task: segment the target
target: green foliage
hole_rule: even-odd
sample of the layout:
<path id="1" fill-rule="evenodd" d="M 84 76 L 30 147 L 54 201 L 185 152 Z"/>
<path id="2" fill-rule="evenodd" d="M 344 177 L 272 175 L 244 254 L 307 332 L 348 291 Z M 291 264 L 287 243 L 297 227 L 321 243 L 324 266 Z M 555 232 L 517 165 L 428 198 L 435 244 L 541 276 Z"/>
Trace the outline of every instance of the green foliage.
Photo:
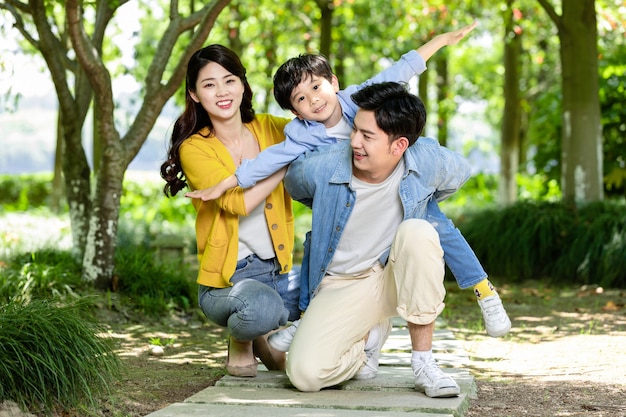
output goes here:
<path id="1" fill-rule="evenodd" d="M 118 280 L 118 291 L 133 300 L 137 308 L 149 314 L 156 315 L 175 309 L 187 310 L 195 304 L 196 286 L 190 278 L 194 274 L 185 267 L 181 268 L 183 260 L 178 258 L 179 263 L 165 264 L 155 261 L 155 243 L 163 237 L 168 236 L 187 247 L 187 252 L 195 252 L 195 237 L 194 233 L 195 213 L 189 200 L 183 197 L 169 199 L 164 196 L 161 182 L 140 178 L 125 180 L 121 204 L 115 274 Z M 55 242 L 46 242 L 42 248 L 27 242 L 14 242 L 27 236 L 25 228 L 39 229 L 30 239 L 39 239 L 53 232 L 41 229 L 41 224 L 29 224 L 16 231 L 20 236 L 4 231 L 0 234 L 1 241 L 15 249 L 1 254 L 5 257 L 0 264 L 0 303 L 48 299 L 59 299 L 66 300 L 74 295 L 76 290 L 87 284 L 81 279 L 81 265 L 68 250 L 55 247 Z M 15 190 L 19 184 L 26 203 L 2 205 L 9 212 L 20 210 L 42 210 L 41 205 L 48 204 L 49 192 L 49 176 L 39 175 L 6 176 L 2 184 L 7 192 Z M 39 193 L 33 193 L 27 190 L 46 190 Z M 31 200 L 30 194 L 38 197 Z"/>
<path id="2" fill-rule="evenodd" d="M 52 178 L 50 174 L 26 174 L 24 175 L 0 175 L 0 202 L 3 211 L 23 211 L 42 206 L 49 206 L 51 203 L 50 196 L 52 189 L 51 185 Z"/>
<path id="3" fill-rule="evenodd" d="M 191 305 L 195 303 L 197 296 L 197 286 L 191 278 L 190 270 L 182 264 L 182 259 L 172 262 L 166 263 L 156 259 L 155 252 L 152 248 L 141 245 L 118 246 L 115 259 L 115 269 L 114 273 L 117 278 L 119 292 L 131 298 L 136 307 L 146 314 L 153 316 L 159 316 L 172 309 L 189 310 Z"/>
<path id="4" fill-rule="evenodd" d="M 190 200 L 180 195 L 167 199 L 163 193 L 163 182 L 150 180 L 143 178 L 125 179 L 120 206 L 119 233 L 120 244 L 131 243 L 148 245 L 160 235 L 179 235 L 188 245 L 191 252 L 195 252 L 195 212 Z"/>
<path id="5" fill-rule="evenodd" d="M 529 279 L 547 279 L 566 284 L 596 284 L 608 287 L 626 287 L 626 203 L 612 201 L 593 203 L 579 208 L 561 203 L 526 201 L 501 209 L 488 209 L 466 215 L 457 224 L 490 275 L 505 277 L 507 281 L 520 282 Z"/>
<path id="6" fill-rule="evenodd" d="M 49 301 L 35 301 L 31 303 L 11 302 L 0 307 L 0 392 L 0 401 L 13 400 L 22 407 L 32 410 L 42 409 L 48 414 L 54 409 L 67 410 L 71 408 L 85 409 L 85 414 L 96 415 L 96 400 L 99 395 L 109 393 L 112 383 L 119 375 L 119 359 L 113 353 L 113 339 L 100 337 L 102 330 L 86 312 L 84 304 L 77 303 L 61 306 Z"/>
<path id="7" fill-rule="evenodd" d="M 603 132 L 604 172 L 605 192 L 610 196 L 626 196 L 626 104 L 624 100 L 626 93 L 626 65 L 621 63 L 613 65 L 607 64 L 600 79 L 601 86 L 600 95 Z"/>
<path id="8" fill-rule="evenodd" d="M 553 202 L 561 200 L 562 196 L 558 181 L 555 179 L 548 179 L 548 176 L 544 174 L 539 174 L 531 176 L 519 175 L 518 173 L 517 178 L 519 200 L 530 200 L 551 201 Z"/>
<path id="9" fill-rule="evenodd" d="M 294 263 L 301 263 L 303 254 L 303 247 L 307 232 L 311 230 L 312 210 L 297 201 L 293 201 L 293 208 L 295 228 L 294 251 Z"/>
<path id="10" fill-rule="evenodd" d="M 476 209 L 490 206 L 495 204 L 495 195 L 494 191 L 497 189 L 497 176 L 492 174 L 479 173 L 470 177 L 460 190 L 454 194 L 441 205 L 449 210 L 453 210 L 456 212 L 460 210 L 465 210 L 469 207 Z"/>
<path id="11" fill-rule="evenodd" d="M 4 265 L 0 267 L 0 305 L 13 302 L 26 303 L 38 299 L 49 299 L 66 300 L 76 296 L 74 290 L 82 285 L 80 264 L 69 252 L 51 248 L 47 248 L 34 252 L 18 253 Z"/>

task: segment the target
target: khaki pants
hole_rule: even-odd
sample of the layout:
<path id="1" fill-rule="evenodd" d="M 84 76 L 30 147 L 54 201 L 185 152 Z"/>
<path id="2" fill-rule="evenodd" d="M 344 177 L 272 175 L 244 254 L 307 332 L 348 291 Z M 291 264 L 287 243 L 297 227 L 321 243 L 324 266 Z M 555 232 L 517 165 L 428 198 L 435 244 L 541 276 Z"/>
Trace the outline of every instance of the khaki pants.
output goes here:
<path id="1" fill-rule="evenodd" d="M 400 225 L 393 241 L 387 266 L 383 267 L 379 264 L 359 276 L 325 276 L 299 325 L 288 353 L 287 374 L 292 384 L 301 391 L 315 391 L 338 384 L 353 377 L 367 360 L 364 352 L 365 338 L 372 327 L 381 322 L 395 316 L 399 316 L 412 323 L 423 325 L 432 323 L 444 308 L 444 262 L 438 234 L 428 222 L 418 219 L 409 219 Z"/>

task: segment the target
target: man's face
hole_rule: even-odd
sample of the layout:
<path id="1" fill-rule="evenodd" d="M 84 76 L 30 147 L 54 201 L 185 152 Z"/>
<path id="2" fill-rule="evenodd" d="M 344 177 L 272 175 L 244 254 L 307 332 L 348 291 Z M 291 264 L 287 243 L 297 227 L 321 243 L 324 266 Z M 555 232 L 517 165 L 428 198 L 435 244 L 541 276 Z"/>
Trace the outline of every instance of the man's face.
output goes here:
<path id="1" fill-rule="evenodd" d="M 311 77 L 306 77 L 293 89 L 290 99 L 292 105 L 294 109 L 294 113 L 298 118 L 323 123 L 327 128 L 335 126 L 341 119 L 342 115 L 342 111 L 336 94 L 339 89 L 338 82 L 334 75 L 330 81 L 322 77 L 315 76 Z"/>
<path id="2" fill-rule="evenodd" d="M 375 119 L 374 112 L 359 109 L 354 120 L 353 130 L 351 134 L 351 146 L 353 150 L 353 174 L 363 181 L 371 183 L 380 183 L 390 176 L 397 165 L 408 143 L 407 139 L 403 137 L 397 139 L 390 143 L 388 135 L 379 128 Z"/>

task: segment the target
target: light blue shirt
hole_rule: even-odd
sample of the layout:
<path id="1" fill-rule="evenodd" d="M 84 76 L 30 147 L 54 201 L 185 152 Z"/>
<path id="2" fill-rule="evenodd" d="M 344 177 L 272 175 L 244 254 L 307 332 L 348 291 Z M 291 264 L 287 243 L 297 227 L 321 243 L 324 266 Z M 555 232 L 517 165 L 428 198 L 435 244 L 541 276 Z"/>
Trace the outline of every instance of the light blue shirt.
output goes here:
<path id="1" fill-rule="evenodd" d="M 235 174 L 240 187 L 247 188 L 254 186 L 256 182 L 266 178 L 291 162 L 301 154 L 322 145 L 337 143 L 337 138 L 328 136 L 324 125 L 318 122 L 302 120 L 295 118 L 285 128 L 285 140 L 262 151 L 255 159 L 242 161 Z M 351 99 L 351 95 L 369 85 L 386 81 L 407 82 L 413 77 L 422 73 L 426 70 L 426 65 L 420 54 L 413 50 L 404 55 L 390 67 L 360 85 L 352 85 L 337 93 L 344 117 L 352 124 L 358 108 Z"/>
<path id="2" fill-rule="evenodd" d="M 347 141 L 333 145 L 323 146 L 306 153 L 291 163 L 284 181 L 285 186 L 292 198 L 312 208 L 312 230 L 307 238 L 301 274 L 300 308 L 304 311 L 326 273 L 356 200 L 356 194 L 350 187 L 352 172 L 352 149 Z M 414 218 L 427 219 L 436 203 L 448 197 L 459 189 L 470 176 L 470 165 L 461 155 L 441 146 L 432 138 L 420 137 L 415 144 L 409 147 L 404 155 L 405 169 L 398 191 L 404 210 L 403 220 Z M 469 263 L 476 262 L 471 251 L 459 254 Z M 389 249 L 380 257 L 380 262 L 385 265 L 389 253 Z"/>

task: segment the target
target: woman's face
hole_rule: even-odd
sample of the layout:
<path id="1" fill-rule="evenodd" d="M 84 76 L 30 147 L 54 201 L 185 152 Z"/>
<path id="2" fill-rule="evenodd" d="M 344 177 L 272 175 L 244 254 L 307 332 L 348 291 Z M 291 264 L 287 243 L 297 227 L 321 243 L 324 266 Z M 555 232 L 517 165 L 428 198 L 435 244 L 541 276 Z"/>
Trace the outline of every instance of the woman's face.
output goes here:
<path id="1" fill-rule="evenodd" d="M 244 90 L 244 85 L 239 77 L 231 73 L 218 63 L 210 62 L 199 71 L 195 87 L 195 92 L 190 91 L 190 95 L 194 101 L 200 103 L 214 122 L 219 119 L 226 120 L 236 116 L 240 116 L 240 106 L 242 101 Z"/>

